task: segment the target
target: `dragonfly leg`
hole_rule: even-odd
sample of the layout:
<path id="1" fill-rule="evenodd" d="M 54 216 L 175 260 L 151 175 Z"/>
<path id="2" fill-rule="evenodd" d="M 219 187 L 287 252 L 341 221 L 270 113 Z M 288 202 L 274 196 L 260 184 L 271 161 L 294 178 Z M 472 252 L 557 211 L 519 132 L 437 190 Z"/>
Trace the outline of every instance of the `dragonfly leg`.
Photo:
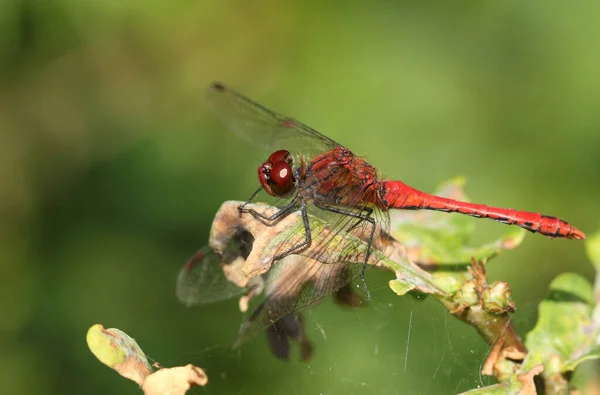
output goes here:
<path id="1" fill-rule="evenodd" d="M 297 206 L 297 199 L 295 198 L 274 214 L 270 216 L 266 216 L 253 209 L 247 209 L 243 207 L 251 201 L 251 200 L 238 207 L 239 214 L 248 213 L 262 222 L 268 225 L 290 214 Z M 305 233 L 305 241 L 277 255 L 273 260 L 276 261 L 281 259 L 289 255 L 291 255 L 301 251 L 309 247 L 312 240 L 307 211 L 304 202 L 301 206 L 301 211 Z M 258 192 L 258 191 L 250 198 L 252 199 Z"/>
<path id="2" fill-rule="evenodd" d="M 249 211 L 243 208 L 246 206 L 246 205 L 251 203 L 258 194 L 263 188 L 261 187 L 257 189 L 246 202 L 239 206 L 238 205 L 238 210 L 240 217 L 241 217 L 244 212 L 248 212 Z"/>
<path id="3" fill-rule="evenodd" d="M 368 221 L 371 225 L 371 230 L 368 242 L 367 251 L 365 255 L 365 259 L 360 273 L 360 277 L 362 284 L 367 296 L 366 301 L 370 301 L 370 294 L 364 276 L 371 253 L 373 239 L 376 226 L 375 219 L 371 215 L 374 209 L 367 207 L 362 209 L 361 212 L 357 213 L 332 206 L 321 204 L 315 202 L 315 206 L 322 209 L 335 213 L 344 215 L 360 219 L 362 221 Z M 361 223 L 359 222 L 351 227 L 350 230 L 357 226 Z M 362 213 L 366 211 L 366 214 Z"/>
<path id="4" fill-rule="evenodd" d="M 309 247 L 312 241 L 311 232 L 306 207 L 304 203 L 302 203 L 301 210 L 303 223 L 305 231 L 305 241 L 292 247 L 286 251 L 277 255 L 273 260 L 276 261 L 286 257 L 286 256 L 298 253 Z"/>
<path id="5" fill-rule="evenodd" d="M 297 199 L 293 199 L 293 200 L 274 214 L 270 216 L 266 216 L 259 212 L 253 209 L 247 209 L 243 207 L 250 202 L 247 202 L 239 206 L 238 207 L 238 211 L 241 215 L 245 213 L 249 213 L 255 218 L 268 225 L 277 220 L 290 214 L 297 204 Z"/>
<path id="6" fill-rule="evenodd" d="M 369 218 L 371 218 L 371 215 L 373 211 L 373 209 L 368 207 L 361 210 L 365 213 L 361 215 L 363 216 L 357 216 L 357 218 L 361 219 L 361 221 L 359 221 L 350 228 L 347 230 L 350 231 L 359 225 L 363 219 L 364 220 L 366 220 L 370 222 L 374 222 L 373 221 L 369 221 Z M 351 213 L 341 213 L 347 215 L 353 214 Z"/>

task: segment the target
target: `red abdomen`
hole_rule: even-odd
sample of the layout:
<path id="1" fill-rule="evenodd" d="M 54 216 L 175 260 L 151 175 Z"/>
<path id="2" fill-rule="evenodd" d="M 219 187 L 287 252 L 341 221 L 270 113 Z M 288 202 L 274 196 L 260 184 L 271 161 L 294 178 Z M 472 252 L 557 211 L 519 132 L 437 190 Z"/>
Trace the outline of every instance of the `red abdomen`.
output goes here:
<path id="1" fill-rule="evenodd" d="M 454 212 L 468 215 L 479 218 L 489 218 L 510 225 L 515 225 L 526 229 L 532 232 L 537 232 L 549 237 L 556 238 L 585 239 L 584 233 L 567 222 L 556 217 L 536 213 L 493 207 L 481 204 L 469 203 L 428 194 L 417 190 L 399 181 L 382 181 L 380 185 L 383 203 L 389 208 L 402 209 L 423 209 L 447 212 Z"/>

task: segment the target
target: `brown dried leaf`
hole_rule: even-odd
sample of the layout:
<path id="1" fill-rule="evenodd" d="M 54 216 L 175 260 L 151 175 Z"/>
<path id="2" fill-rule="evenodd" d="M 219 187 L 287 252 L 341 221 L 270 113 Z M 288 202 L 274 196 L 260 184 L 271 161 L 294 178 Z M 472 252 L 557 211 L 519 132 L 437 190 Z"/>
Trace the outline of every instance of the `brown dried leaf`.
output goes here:
<path id="1" fill-rule="evenodd" d="M 150 366 L 143 352 L 135 340 L 119 329 L 114 328 L 106 329 L 101 324 L 95 324 L 88 331 L 86 339 L 89 347 L 93 354 L 103 363 L 116 371 L 123 376 L 141 385 L 145 378 L 150 374 L 151 370 Z"/>

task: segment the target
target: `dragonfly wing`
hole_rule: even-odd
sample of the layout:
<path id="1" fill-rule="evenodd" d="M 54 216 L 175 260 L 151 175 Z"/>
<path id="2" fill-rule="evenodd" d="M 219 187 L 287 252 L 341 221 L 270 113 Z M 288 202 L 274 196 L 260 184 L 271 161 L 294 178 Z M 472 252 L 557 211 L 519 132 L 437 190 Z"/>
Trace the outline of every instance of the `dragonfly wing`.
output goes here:
<path id="1" fill-rule="evenodd" d="M 243 324 L 235 344 L 236 347 L 264 329 L 273 325 L 288 314 L 295 312 L 316 303 L 325 297 L 342 288 L 352 280 L 360 271 L 362 266 L 358 265 L 336 264 L 326 264 L 297 255 L 292 255 L 283 259 L 271 268 L 267 282 L 264 301 L 253 313 L 247 322 Z"/>
<path id="2" fill-rule="evenodd" d="M 243 294 L 246 291 L 235 284 L 228 281 L 223 271 L 221 264 L 221 257 L 217 254 L 209 247 L 205 246 L 198 251 L 184 266 L 180 271 L 176 283 L 176 295 L 179 301 L 187 306 L 200 305 L 227 299 Z"/>
<path id="3" fill-rule="evenodd" d="M 195 253 L 179 272 L 176 282 L 176 295 L 180 302 L 188 306 L 201 305 L 219 301 L 246 294 L 250 292 L 257 293 L 262 289 L 262 278 L 258 277 L 248 282 L 242 273 L 241 268 L 251 249 L 253 241 L 249 234 L 241 232 L 232 237 L 222 255 L 216 253 L 208 246 L 203 247 Z"/>
<path id="4" fill-rule="evenodd" d="M 310 158 L 339 146 L 339 144 L 315 130 L 289 117 L 275 113 L 220 83 L 213 83 L 207 88 L 206 97 L 208 103 L 211 108 L 226 126 L 243 139 L 266 150 L 270 153 L 280 149 L 285 149 L 291 152 L 304 155 Z"/>

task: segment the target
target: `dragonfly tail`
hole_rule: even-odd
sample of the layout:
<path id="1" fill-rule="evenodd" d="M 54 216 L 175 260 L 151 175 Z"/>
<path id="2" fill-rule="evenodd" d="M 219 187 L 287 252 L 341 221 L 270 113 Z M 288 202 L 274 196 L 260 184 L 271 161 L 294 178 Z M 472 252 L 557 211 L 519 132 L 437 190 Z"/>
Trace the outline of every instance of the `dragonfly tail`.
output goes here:
<path id="1" fill-rule="evenodd" d="M 538 213 L 522 211 L 511 209 L 492 207 L 482 204 L 470 203 L 432 195 L 415 189 L 399 181 L 383 181 L 382 186 L 382 199 L 387 208 L 416 210 L 422 209 L 454 213 L 459 213 L 479 218 L 488 218 L 505 224 L 518 226 L 535 233 L 539 233 L 552 238 L 585 239 L 586 237 L 584 233 L 567 222 L 559 218 Z"/>

